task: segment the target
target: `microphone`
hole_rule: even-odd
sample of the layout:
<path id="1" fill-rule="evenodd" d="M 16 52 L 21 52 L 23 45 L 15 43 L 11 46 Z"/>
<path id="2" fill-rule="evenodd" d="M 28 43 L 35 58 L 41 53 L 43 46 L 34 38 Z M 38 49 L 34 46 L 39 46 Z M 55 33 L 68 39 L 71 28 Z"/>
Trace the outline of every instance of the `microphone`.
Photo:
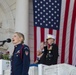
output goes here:
<path id="1" fill-rule="evenodd" d="M 11 41 L 11 39 L 9 38 L 6 40 L 4 40 L 5 42 L 10 43 Z"/>
<path id="2" fill-rule="evenodd" d="M 4 42 L 10 43 L 11 41 L 11 39 L 9 37 L 8 39 L 1 41 L 0 42 L 2 42 L 2 44 L 0 46 L 2 46 L 6 43 Z"/>
<path id="3" fill-rule="evenodd" d="M 0 42 L 5 42 L 10 43 L 11 41 L 11 39 L 9 37 L 8 39 L 1 41 Z"/>

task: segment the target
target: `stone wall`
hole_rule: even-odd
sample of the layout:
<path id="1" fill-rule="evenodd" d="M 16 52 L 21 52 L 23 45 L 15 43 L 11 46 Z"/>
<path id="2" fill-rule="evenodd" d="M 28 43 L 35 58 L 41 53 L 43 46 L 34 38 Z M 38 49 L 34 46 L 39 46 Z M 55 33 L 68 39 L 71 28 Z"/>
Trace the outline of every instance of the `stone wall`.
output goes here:
<path id="1" fill-rule="evenodd" d="M 6 40 L 7 38 L 11 38 L 13 33 L 14 33 L 15 17 L 15 12 L 16 8 L 15 4 L 16 6 L 16 1 L 14 0 L 0 0 L 0 40 Z M 6 46 L 5 51 L 8 50 L 11 52 L 12 50 L 13 52 L 13 48 L 12 43 L 10 44 L 5 44 Z M 0 47 L 1 51 L 3 49 L 4 50 L 5 45 L 4 47 Z"/>
<path id="2" fill-rule="evenodd" d="M 14 32 L 15 23 L 16 11 L 16 0 L 0 0 L 0 40 L 3 40 L 8 38 L 12 38 L 12 36 Z M 31 61 L 33 64 L 34 58 L 34 32 L 33 19 L 33 5 L 32 0 L 30 0 L 29 7 L 29 28 L 30 32 L 29 35 L 29 43 L 30 51 Z M 0 47 L 0 50 L 6 50 L 4 51 L 9 50 L 11 53 L 12 55 L 13 48 L 13 44 L 12 43 L 8 44 L 10 43 L 7 43 L 3 46 L 5 47 Z"/>

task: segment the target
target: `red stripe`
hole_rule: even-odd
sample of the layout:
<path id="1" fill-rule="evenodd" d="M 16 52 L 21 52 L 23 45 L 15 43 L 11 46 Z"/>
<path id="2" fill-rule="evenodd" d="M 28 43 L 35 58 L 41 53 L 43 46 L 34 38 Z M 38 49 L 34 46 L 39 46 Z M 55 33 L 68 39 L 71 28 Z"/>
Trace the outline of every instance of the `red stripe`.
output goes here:
<path id="1" fill-rule="evenodd" d="M 53 30 L 51 29 L 49 29 L 49 34 L 52 34 Z"/>
<path id="2" fill-rule="evenodd" d="M 73 48 L 74 36 L 75 23 L 76 15 L 76 0 L 75 1 L 73 12 L 72 20 L 71 27 L 70 36 L 70 40 L 69 53 L 69 64 L 72 64 L 72 60 Z"/>
<path id="3" fill-rule="evenodd" d="M 65 11 L 64 24 L 63 32 L 62 39 L 62 46 L 61 59 L 61 63 L 64 63 L 65 51 L 65 49 L 66 37 L 67 26 L 68 16 L 69 10 L 70 0 L 66 0 L 66 7 Z"/>
<path id="4" fill-rule="evenodd" d="M 56 44 L 59 45 L 59 31 L 57 31 L 56 38 Z"/>
<path id="5" fill-rule="evenodd" d="M 36 60 L 36 56 L 37 48 L 37 34 L 36 36 L 37 32 L 37 29 L 34 25 L 34 62 Z"/>
<path id="6" fill-rule="evenodd" d="M 20 57 L 22 61 L 23 57 L 22 57 L 24 45 L 23 44 L 20 50 Z"/>
<path id="7" fill-rule="evenodd" d="M 44 28 L 41 28 L 41 32 L 40 30 L 41 34 L 41 42 L 43 42 L 45 37 L 44 36 Z"/>

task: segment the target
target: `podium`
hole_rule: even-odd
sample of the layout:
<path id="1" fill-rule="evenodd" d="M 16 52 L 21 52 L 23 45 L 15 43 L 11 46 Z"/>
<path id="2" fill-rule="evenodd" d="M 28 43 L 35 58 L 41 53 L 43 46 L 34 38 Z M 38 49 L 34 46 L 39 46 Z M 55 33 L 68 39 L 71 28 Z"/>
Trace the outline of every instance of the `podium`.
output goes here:
<path id="1" fill-rule="evenodd" d="M 0 59 L 0 75 L 4 75 L 4 71 L 8 69 L 10 69 L 10 62 L 11 61 L 7 60 Z"/>
<path id="2" fill-rule="evenodd" d="M 38 65 L 36 64 L 31 64 L 29 70 L 29 75 L 38 75 Z"/>
<path id="3" fill-rule="evenodd" d="M 37 75 L 65 75 L 63 74 L 68 75 L 76 75 L 76 67 L 73 66 L 68 64 L 60 64 L 48 66 L 40 64 L 39 66 L 38 64 L 38 72 L 39 74 Z"/>
<path id="4" fill-rule="evenodd" d="M 63 63 L 65 64 L 61 64 L 53 65 L 49 66 L 41 64 L 38 65 L 34 64 L 30 65 L 29 71 L 29 75 L 76 75 L 76 67 L 75 67 L 71 65 L 67 64 Z M 7 70 L 5 66 L 5 69 L 2 70 L 0 75 L 10 75 L 10 71 L 9 67 L 6 67 L 9 69 Z M 2 74 L 2 71 L 5 70 L 5 74 Z M 1 69 L 0 68 L 0 70 L 1 70 Z"/>
<path id="5" fill-rule="evenodd" d="M 65 64 L 60 64 L 48 66 L 47 65 L 39 64 L 38 66 L 34 66 L 30 67 L 29 71 L 29 75 L 76 75 L 76 67 L 75 67 L 71 65 L 67 64 L 63 63 Z"/>

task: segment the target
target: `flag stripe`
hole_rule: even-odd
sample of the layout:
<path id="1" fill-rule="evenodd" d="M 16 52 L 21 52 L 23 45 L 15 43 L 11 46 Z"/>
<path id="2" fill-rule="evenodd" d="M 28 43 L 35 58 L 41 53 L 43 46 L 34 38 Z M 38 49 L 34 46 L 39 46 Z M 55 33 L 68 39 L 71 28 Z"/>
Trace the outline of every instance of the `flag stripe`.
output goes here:
<path id="1" fill-rule="evenodd" d="M 56 37 L 57 31 L 58 30 L 52 30 L 52 34 Z M 56 39 L 55 42 L 56 44 Z"/>
<path id="2" fill-rule="evenodd" d="M 73 53 L 72 62 L 73 60 L 72 64 L 76 66 L 76 33 L 74 36 L 74 44 L 73 49 Z M 75 20 L 75 27 L 74 34 L 76 31 L 76 17 Z"/>
<path id="3" fill-rule="evenodd" d="M 70 11 L 69 9 L 68 19 L 67 28 L 66 36 L 66 40 L 65 53 L 65 63 L 68 63 L 69 49 L 70 37 L 70 33 L 71 25 L 72 17 L 74 5 L 74 1 L 76 0 L 71 0 L 70 3 L 70 9 L 69 7 Z"/>
<path id="4" fill-rule="evenodd" d="M 69 54 L 69 64 L 72 64 L 72 58 L 73 48 L 74 36 L 74 32 L 75 24 L 76 12 L 76 0 L 75 1 L 75 2 L 74 6 L 72 19 L 71 27 L 70 38 L 71 36 L 70 41 Z"/>
<path id="5" fill-rule="evenodd" d="M 49 29 L 45 28 L 45 42 L 46 40 L 47 34 L 49 33 Z"/>
<path id="6" fill-rule="evenodd" d="M 35 50 L 39 50 L 40 49 L 41 37 L 41 28 L 39 27 L 37 27 L 37 34 L 36 32 L 37 38 L 37 49 Z"/>
<path id="7" fill-rule="evenodd" d="M 60 23 L 61 27 L 60 25 L 59 37 L 59 45 L 58 43 L 59 47 L 59 52 L 58 63 L 61 63 L 61 57 L 62 45 L 62 39 L 63 27 L 64 21 L 65 9 L 66 4 L 65 6 L 66 3 L 66 0 L 62 0 L 61 13 L 61 18 Z"/>
<path id="8" fill-rule="evenodd" d="M 50 28 L 49 30 L 49 34 L 52 34 L 52 30 Z"/>
<path id="9" fill-rule="evenodd" d="M 44 28 L 41 28 L 41 42 L 45 41 L 44 40 Z"/>
<path id="10" fill-rule="evenodd" d="M 59 31 L 57 31 L 56 38 L 56 43 L 58 46 L 59 42 Z"/>
<path id="11" fill-rule="evenodd" d="M 66 32 L 67 26 L 68 14 L 69 10 L 70 0 L 67 0 L 66 3 L 65 13 L 64 22 L 63 34 L 62 37 L 63 35 L 62 40 L 62 49 L 61 56 L 62 54 L 61 59 L 61 63 L 64 63 L 65 49 L 65 45 L 66 37 Z"/>
<path id="12" fill-rule="evenodd" d="M 36 31 L 37 30 L 35 26 L 34 27 L 34 62 L 36 59 L 36 53 L 37 45 L 37 41 L 36 38 L 37 40 Z"/>

